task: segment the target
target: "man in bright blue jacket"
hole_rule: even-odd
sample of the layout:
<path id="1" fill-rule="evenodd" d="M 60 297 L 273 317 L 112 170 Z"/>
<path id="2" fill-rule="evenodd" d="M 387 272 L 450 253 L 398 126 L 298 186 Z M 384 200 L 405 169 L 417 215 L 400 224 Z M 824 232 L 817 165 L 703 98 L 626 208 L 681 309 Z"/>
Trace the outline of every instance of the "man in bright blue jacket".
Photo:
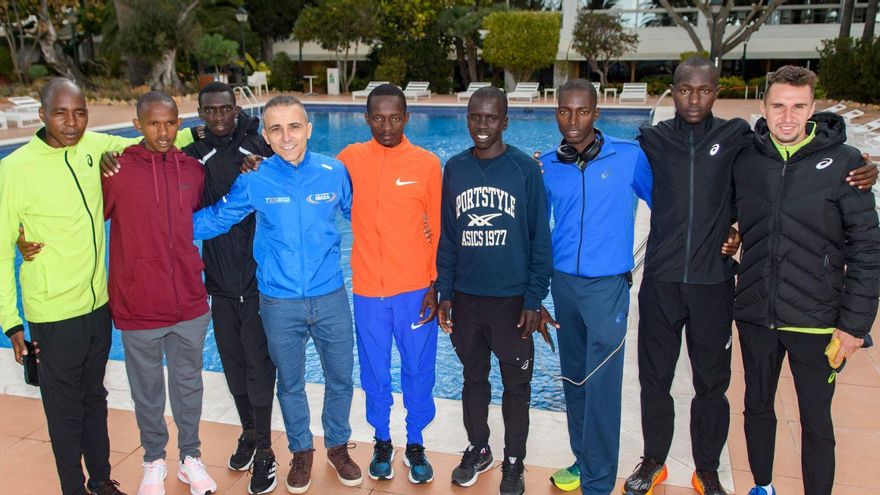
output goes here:
<path id="1" fill-rule="evenodd" d="M 621 392 L 631 273 L 633 266 L 634 209 L 633 193 L 651 205 L 652 174 L 648 160 L 637 143 L 605 135 L 593 126 L 599 116 L 596 91 L 590 82 L 577 78 L 560 87 L 558 94 L 557 121 L 563 140 L 560 146 L 541 155 L 548 210 L 555 222 L 552 235 L 554 269 L 551 288 L 556 313 L 562 375 L 571 380 L 563 382 L 570 442 L 577 463 L 554 473 L 552 480 L 561 489 L 572 490 L 580 485 L 584 494 L 609 494 L 613 489 L 617 474 L 621 405 Z M 556 324 L 542 307 L 543 321 Z"/>
<path id="2" fill-rule="evenodd" d="M 287 488 L 290 493 L 304 493 L 310 486 L 313 445 L 304 379 L 306 341 L 313 339 L 323 367 L 325 384 L 322 420 L 329 460 L 342 484 L 355 487 L 363 481 L 361 471 L 348 455 L 347 446 L 351 432 L 349 417 L 353 391 L 353 333 L 351 313 L 340 267 L 340 235 L 336 226 L 337 212 L 350 219 L 352 188 L 346 169 L 339 160 L 308 151 L 306 145 L 313 129 L 302 102 L 291 96 L 279 95 L 265 105 L 263 135 L 276 154 L 262 162 L 258 171 L 240 175 L 222 201 L 194 215 L 194 236 L 203 240 L 224 233 L 252 212 L 256 212 L 256 228 L 253 253 L 258 265 L 257 280 L 260 293 L 260 307 L 271 357 L 278 369 L 278 397 L 293 458 L 287 478 Z"/>

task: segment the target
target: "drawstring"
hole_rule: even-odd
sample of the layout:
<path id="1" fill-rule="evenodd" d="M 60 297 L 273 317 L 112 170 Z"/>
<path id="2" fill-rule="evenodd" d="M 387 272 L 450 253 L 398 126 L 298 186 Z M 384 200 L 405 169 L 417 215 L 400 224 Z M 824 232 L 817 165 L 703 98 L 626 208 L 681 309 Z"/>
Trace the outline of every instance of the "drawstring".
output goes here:
<path id="1" fill-rule="evenodd" d="M 153 181 L 155 198 L 157 205 L 160 201 L 159 196 L 157 174 L 155 162 L 155 157 L 150 153 L 152 168 Z"/>
<path id="2" fill-rule="evenodd" d="M 178 183 L 177 187 L 179 208 L 183 210 L 183 201 L 181 189 L 181 175 L 180 164 L 176 153 L 174 153 L 173 156 L 176 167 L 177 177 Z"/>

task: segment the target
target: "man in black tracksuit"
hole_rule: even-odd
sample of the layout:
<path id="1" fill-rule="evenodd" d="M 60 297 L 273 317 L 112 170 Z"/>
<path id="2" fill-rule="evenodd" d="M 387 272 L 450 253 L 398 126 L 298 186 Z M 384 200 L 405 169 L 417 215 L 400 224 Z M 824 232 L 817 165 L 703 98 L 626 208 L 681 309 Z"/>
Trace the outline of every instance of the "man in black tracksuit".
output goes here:
<path id="1" fill-rule="evenodd" d="M 500 489 L 501 495 L 520 495 L 524 492 L 523 465 L 529 426 L 529 410 L 534 349 L 531 333 L 539 327 L 541 302 L 547 295 L 552 266 L 552 251 L 546 207 L 546 195 L 538 163 L 520 150 L 503 142 L 502 135 L 507 126 L 507 99 L 499 89 L 490 87 L 476 91 L 468 103 L 468 128 L 475 146 L 449 159 L 444 172 L 441 205 L 441 235 L 438 246 L 436 287 L 440 298 L 438 317 L 441 328 L 448 334 L 463 366 L 464 384 L 462 392 L 463 419 L 470 444 L 452 475 L 453 484 L 472 486 L 481 472 L 491 469 L 493 458 L 489 445 L 488 413 L 491 394 L 489 379 L 491 353 L 498 356 L 504 391 L 502 401 L 505 446 Z"/>
<path id="2" fill-rule="evenodd" d="M 784 356 L 788 358 L 797 394 L 802 433 L 802 466 L 805 494 L 831 494 L 835 470 L 834 439 L 831 411 L 835 372 L 828 360 L 841 361 L 861 347 L 876 315 L 880 290 L 880 231 L 873 192 L 850 187 L 844 182 L 849 172 L 862 164 L 858 150 L 844 144 L 846 137 L 843 118 L 826 112 L 813 115 L 815 74 L 805 68 L 786 66 L 769 76 L 762 112 L 766 118 L 758 121 L 753 145 L 743 151 L 735 164 L 736 206 L 743 237 L 743 252 L 735 305 L 746 382 L 744 419 L 749 461 L 756 485 L 750 494 L 773 495 L 772 476 L 776 430 L 774 398 Z M 839 339 L 840 350 L 825 358 L 824 349 L 832 338 Z"/>
<path id="3" fill-rule="evenodd" d="M 210 295 L 215 338 L 229 389 L 233 397 L 243 429 L 236 451 L 229 460 L 228 467 L 234 470 L 247 470 L 254 462 L 251 493 L 265 493 L 275 486 L 274 471 L 274 457 L 271 450 L 271 418 L 275 381 L 275 367 L 269 356 L 266 339 L 259 312 L 259 297 L 255 275 L 257 266 L 252 254 L 256 220 L 253 213 L 225 234 L 203 242 L 202 254 L 205 266 L 205 286 Z M 183 149 L 185 153 L 199 160 L 205 166 L 205 180 L 202 204 L 211 205 L 222 199 L 239 175 L 244 156 L 251 154 L 269 156 L 273 154 L 259 132 L 259 119 L 248 117 L 235 103 L 234 94 L 229 86 L 217 82 L 202 89 L 199 100 L 199 115 L 206 122 L 205 138 Z"/>

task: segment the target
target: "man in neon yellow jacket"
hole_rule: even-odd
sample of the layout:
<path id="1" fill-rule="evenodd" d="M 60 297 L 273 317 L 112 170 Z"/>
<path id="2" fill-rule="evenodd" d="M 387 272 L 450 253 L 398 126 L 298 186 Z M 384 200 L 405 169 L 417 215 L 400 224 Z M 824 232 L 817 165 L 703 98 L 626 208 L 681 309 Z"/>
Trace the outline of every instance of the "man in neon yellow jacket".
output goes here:
<path id="1" fill-rule="evenodd" d="M 88 112 L 82 91 L 69 79 L 57 78 L 46 84 L 41 93 L 40 117 L 45 124 L 28 143 L 0 161 L 0 327 L 12 342 L 16 359 L 20 364 L 27 351 L 24 341 L 23 322 L 17 308 L 14 259 L 19 226 L 24 227 L 29 240 L 42 244 L 42 252 L 33 262 L 22 265 L 20 275 L 24 313 L 28 321 L 32 339 L 39 344 L 40 357 L 39 378 L 44 407 L 63 494 L 84 494 L 119 495 L 118 483 L 110 479 L 106 391 L 103 380 L 111 342 L 111 329 L 106 280 L 103 208 L 99 161 L 103 152 L 120 151 L 138 142 L 140 138 L 125 138 L 86 131 Z M 179 133 L 176 144 L 185 145 L 193 141 L 191 130 Z M 87 487 L 81 465 L 84 458 L 89 475 Z"/>

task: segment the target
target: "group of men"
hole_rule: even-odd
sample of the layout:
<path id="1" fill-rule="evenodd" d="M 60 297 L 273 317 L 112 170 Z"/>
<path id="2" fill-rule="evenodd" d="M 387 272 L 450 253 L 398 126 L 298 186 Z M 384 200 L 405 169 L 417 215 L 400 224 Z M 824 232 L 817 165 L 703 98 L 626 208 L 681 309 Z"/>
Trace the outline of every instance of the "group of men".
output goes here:
<path id="1" fill-rule="evenodd" d="M 263 125 L 241 112 L 228 85 L 211 84 L 198 95 L 204 135 L 180 130 L 175 101 L 154 91 L 138 99 L 136 124 L 143 142 L 85 132 L 88 116 L 82 92 L 68 79 L 50 81 L 41 93 L 44 129 L 0 164 L 1 326 L 12 341 L 18 362 L 27 351 L 15 302 L 14 244 L 24 228 L 26 260 L 20 273 L 25 311 L 40 358 L 40 385 L 63 494 L 121 494 L 110 475 L 104 382 L 112 319 L 122 331 L 127 370 L 145 457 L 140 495 L 164 494 L 165 447 L 163 355 L 168 365 L 168 386 L 180 450 L 178 476 L 196 495 L 218 490 L 200 459 L 198 432 L 202 398 L 201 355 L 208 321 L 213 318 L 220 356 L 243 429 L 228 468 L 252 471 L 248 493 L 268 493 L 276 488 L 276 463 L 269 439 L 274 381 L 292 457 L 285 485 L 290 494 L 309 490 L 314 449 L 304 382 L 306 342 L 313 339 L 324 371 L 323 430 L 328 459 L 342 485 L 359 486 L 363 472 L 348 454 L 355 334 L 367 420 L 376 432 L 368 475 L 375 480 L 393 479 L 395 451 L 390 432 L 392 340 L 401 355 L 401 386 L 407 415 L 404 460 L 410 483 L 421 484 L 434 480 L 421 432 L 434 419 L 433 389 L 438 327 L 448 334 L 463 367 L 462 409 L 469 443 L 450 479 L 465 488 L 495 464 L 489 444 L 490 363 L 493 352 L 501 365 L 504 438 L 500 493 L 522 495 L 534 357 L 533 332 L 557 327 L 570 443 L 576 462 L 551 478 L 562 489 L 605 495 L 613 490 L 618 469 L 623 359 L 633 267 L 634 194 L 653 208 L 641 294 L 638 357 L 645 456 L 622 488 L 625 494 L 648 494 L 664 480 L 675 415 L 670 390 L 684 326 L 696 393 L 690 410 L 695 490 L 704 495 L 724 494 L 717 472 L 728 429 L 732 319 L 737 318 L 746 376 L 746 433 L 756 495 L 772 494 L 773 398 L 782 359 L 788 351 L 802 408 L 805 492 L 830 494 L 834 468 L 830 404 L 834 386 L 823 350 L 833 336 L 840 344 L 834 363 L 861 347 L 877 309 L 880 237 L 871 191 L 877 170 L 844 144 L 843 121 L 826 114 L 813 115 L 815 74 L 785 66 L 771 77 L 755 133 L 740 119 L 724 121 L 710 114 L 718 89 L 718 72 L 706 59 L 693 58 L 677 67 L 673 88 L 676 118 L 642 129 L 636 142 L 605 135 L 594 125 L 599 116 L 595 88 L 585 80 L 572 80 L 559 88 L 556 115 L 563 142 L 534 159 L 502 139 L 508 123 L 506 96 L 491 86 L 475 92 L 468 103 L 467 126 L 474 146 L 449 159 L 442 173 L 438 156 L 411 143 L 404 134 L 409 115 L 401 89 L 385 84 L 369 94 L 365 116 L 373 139 L 346 147 L 335 159 L 308 150 L 312 126 L 303 103 L 288 94 L 273 98 L 264 106 Z M 353 315 L 342 279 L 338 213 L 352 222 Z M 99 212 L 111 221 L 109 284 L 104 269 L 104 229 Z M 731 226 L 737 221 L 743 233 L 739 288 L 733 293 L 739 235 Z M 247 155 L 267 156 L 247 173 L 239 171 Z M 540 305 L 551 290 L 556 320 Z M 192 239 L 205 239 L 201 260 Z"/>

